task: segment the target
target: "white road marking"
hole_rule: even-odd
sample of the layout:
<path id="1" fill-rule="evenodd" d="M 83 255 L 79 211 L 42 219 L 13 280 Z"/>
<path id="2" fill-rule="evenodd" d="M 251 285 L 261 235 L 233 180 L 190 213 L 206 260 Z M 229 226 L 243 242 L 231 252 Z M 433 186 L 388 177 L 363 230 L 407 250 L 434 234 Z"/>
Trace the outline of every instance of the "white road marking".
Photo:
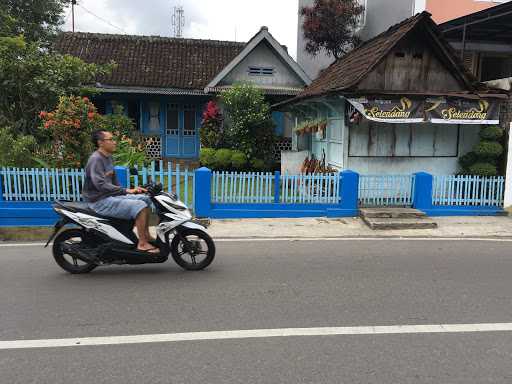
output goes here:
<path id="1" fill-rule="evenodd" d="M 485 238 L 445 237 L 313 237 L 309 238 L 299 237 L 258 237 L 256 238 L 214 238 L 214 242 L 255 242 L 278 241 L 342 241 L 467 241 L 490 242 L 512 242 L 512 238 Z M 0 244 L 0 247 L 42 247 L 47 243 L 8 243 L 6 244 Z M 54 245 L 51 242 L 49 246 Z"/>
<path id="2" fill-rule="evenodd" d="M 421 334 L 455 333 L 496 332 L 512 332 L 512 323 L 481 323 L 479 324 L 447 324 L 413 325 L 371 326 L 341 327 L 301 328 L 263 329 L 179 333 L 157 334 L 122 336 L 90 337 L 53 339 L 23 340 L 0 341 L 0 350 L 19 349 L 50 348 L 130 344 L 155 343 L 186 341 L 262 338 L 285 337 L 326 336 L 359 335 Z"/>

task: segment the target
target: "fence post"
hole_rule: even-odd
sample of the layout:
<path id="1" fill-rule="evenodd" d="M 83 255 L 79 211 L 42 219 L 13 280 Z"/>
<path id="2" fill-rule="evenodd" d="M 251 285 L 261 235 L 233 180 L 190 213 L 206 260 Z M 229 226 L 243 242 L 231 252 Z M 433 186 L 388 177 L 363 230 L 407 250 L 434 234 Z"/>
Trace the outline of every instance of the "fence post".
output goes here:
<path id="1" fill-rule="evenodd" d="M 279 171 L 275 171 L 274 178 L 274 203 L 279 203 L 280 199 L 280 173 Z"/>
<path id="2" fill-rule="evenodd" d="M 354 214 L 357 214 L 358 206 L 359 179 L 359 173 L 349 170 L 345 170 L 339 174 L 340 180 L 340 186 L 339 190 L 342 208 L 345 209 L 354 210 Z"/>
<path id="3" fill-rule="evenodd" d="M 195 185 L 194 208 L 196 217 L 209 217 L 211 209 L 211 192 L 212 174 L 211 170 L 205 167 L 201 167 L 195 171 Z"/>
<path id="4" fill-rule="evenodd" d="M 129 168 L 122 166 L 115 166 L 114 169 L 116 177 L 118 181 L 123 188 L 130 188 L 130 179 Z"/>
<path id="5" fill-rule="evenodd" d="M 433 184 L 433 177 L 431 174 L 424 172 L 419 172 L 414 174 L 415 178 L 414 183 L 413 208 L 421 210 L 429 210 L 433 208 L 432 200 Z"/>

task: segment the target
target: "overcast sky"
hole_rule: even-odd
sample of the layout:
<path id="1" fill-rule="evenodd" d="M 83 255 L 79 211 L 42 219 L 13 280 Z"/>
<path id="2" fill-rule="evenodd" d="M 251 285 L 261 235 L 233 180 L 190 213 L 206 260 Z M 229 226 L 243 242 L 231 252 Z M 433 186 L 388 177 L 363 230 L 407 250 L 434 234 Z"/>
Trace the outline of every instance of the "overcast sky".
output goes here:
<path id="1" fill-rule="evenodd" d="M 78 0 L 78 4 L 75 8 L 75 31 L 148 35 L 172 36 L 172 25 L 171 21 L 173 7 L 179 5 L 183 6 L 185 13 L 184 37 L 191 38 L 226 40 L 247 41 L 260 30 L 260 26 L 267 25 L 271 34 L 282 44 L 287 46 L 290 54 L 295 58 L 297 41 L 297 22 L 298 0 L 261 0 L 257 1 L 245 0 Z M 71 30 L 71 11 L 66 9 L 64 30 Z"/>

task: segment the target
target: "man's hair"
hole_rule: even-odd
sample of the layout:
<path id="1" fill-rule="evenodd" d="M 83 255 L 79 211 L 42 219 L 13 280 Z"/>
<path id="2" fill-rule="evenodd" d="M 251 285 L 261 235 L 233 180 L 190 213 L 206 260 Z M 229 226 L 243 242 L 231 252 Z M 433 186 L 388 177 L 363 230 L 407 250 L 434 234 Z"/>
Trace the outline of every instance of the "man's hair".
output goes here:
<path id="1" fill-rule="evenodd" d="M 99 141 L 104 139 L 105 130 L 96 130 L 92 133 L 91 138 L 93 143 L 96 148 L 99 148 Z"/>

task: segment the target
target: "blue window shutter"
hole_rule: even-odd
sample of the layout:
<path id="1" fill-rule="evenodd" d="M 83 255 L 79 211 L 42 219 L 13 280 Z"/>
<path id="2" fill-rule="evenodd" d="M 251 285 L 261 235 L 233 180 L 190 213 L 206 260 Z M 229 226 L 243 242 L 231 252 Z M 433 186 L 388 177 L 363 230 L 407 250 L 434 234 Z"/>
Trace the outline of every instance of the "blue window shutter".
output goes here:
<path id="1" fill-rule="evenodd" d="M 283 135 L 284 131 L 284 113 L 282 112 L 272 112 L 272 117 L 276 125 L 275 130 L 275 134 L 281 136 Z"/>

